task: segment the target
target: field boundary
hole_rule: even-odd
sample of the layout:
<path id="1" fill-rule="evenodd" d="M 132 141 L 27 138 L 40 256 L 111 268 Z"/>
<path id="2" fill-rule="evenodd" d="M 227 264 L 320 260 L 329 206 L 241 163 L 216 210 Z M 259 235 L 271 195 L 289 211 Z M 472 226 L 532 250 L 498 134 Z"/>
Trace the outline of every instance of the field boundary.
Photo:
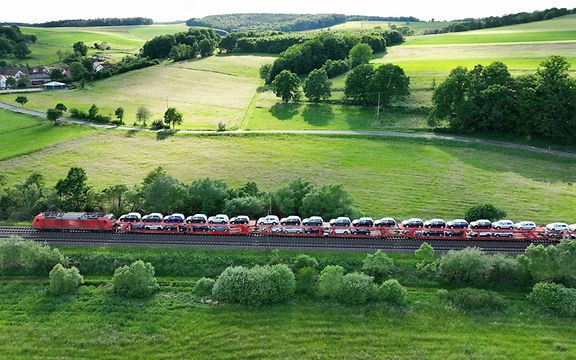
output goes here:
<path id="1" fill-rule="evenodd" d="M 431 140 L 451 141 L 502 147 L 505 148 L 525 151 L 576 159 L 576 153 L 572 152 L 548 149 L 534 146 L 491 140 L 487 140 L 454 135 L 440 135 L 432 133 L 408 133 L 389 131 L 366 131 L 344 130 L 240 130 L 220 132 L 222 134 L 278 134 L 301 135 L 329 135 L 352 136 L 369 136 L 390 137 L 411 138 Z M 219 134 L 214 130 L 156 130 L 126 126 L 121 126 L 97 123 L 83 120 L 79 120 L 67 117 L 62 117 L 57 121 L 74 124 L 88 126 L 105 129 L 152 133 L 183 134 Z M 0 109 L 6 110 L 46 119 L 46 113 L 14 106 L 0 102 Z"/>

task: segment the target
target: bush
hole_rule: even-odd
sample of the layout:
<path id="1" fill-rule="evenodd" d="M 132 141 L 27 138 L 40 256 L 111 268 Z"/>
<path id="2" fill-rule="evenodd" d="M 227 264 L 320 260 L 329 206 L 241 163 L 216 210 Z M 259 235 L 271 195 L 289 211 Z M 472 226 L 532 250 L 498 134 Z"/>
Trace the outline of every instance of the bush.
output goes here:
<path id="1" fill-rule="evenodd" d="M 499 220 L 503 218 L 507 215 L 506 211 L 498 208 L 491 204 L 479 204 L 473 206 L 466 211 L 465 215 L 465 219 L 469 222 L 474 221 L 480 219 L 487 219 L 491 221 Z"/>
<path id="2" fill-rule="evenodd" d="M 381 284 L 379 288 L 379 292 L 380 298 L 384 301 L 389 303 L 401 305 L 407 303 L 407 292 L 405 288 L 395 279 L 389 279 Z"/>
<path id="3" fill-rule="evenodd" d="M 252 268 L 246 268 L 241 266 L 233 267 L 229 267 L 219 276 L 214 285 L 212 293 L 213 297 L 217 300 L 230 303 L 253 304 L 261 304 L 285 302 L 294 295 L 296 285 L 294 275 L 288 266 L 281 264 L 275 265 L 256 266 Z"/>
<path id="4" fill-rule="evenodd" d="M 469 311 L 482 311 L 489 312 L 502 310 L 505 306 L 505 301 L 501 296 L 494 292 L 471 288 L 467 288 L 463 289 L 460 289 L 453 291 L 448 294 L 448 300 L 456 307 L 462 310 Z"/>
<path id="5" fill-rule="evenodd" d="M 348 304 L 364 304 L 374 299 L 377 291 L 377 288 L 372 277 L 362 273 L 353 272 L 355 273 L 346 274 L 343 278 L 338 298 L 342 302 Z"/>
<path id="6" fill-rule="evenodd" d="M 527 270 L 514 258 L 501 254 L 496 254 L 489 257 L 489 270 L 488 280 L 490 284 L 497 285 L 504 285 L 509 286 L 524 287 L 531 284 L 531 277 Z"/>
<path id="7" fill-rule="evenodd" d="M 296 257 L 293 264 L 292 268 L 295 273 L 297 273 L 303 268 L 307 267 L 315 269 L 317 269 L 319 265 L 318 261 L 313 257 L 308 255 L 302 254 Z"/>
<path id="8" fill-rule="evenodd" d="M 204 297 L 209 297 L 212 293 L 213 288 L 216 281 L 210 278 L 203 277 L 196 282 L 194 289 L 195 293 L 199 296 Z"/>
<path id="9" fill-rule="evenodd" d="M 466 248 L 458 251 L 450 251 L 440 259 L 438 269 L 438 276 L 444 281 L 465 284 L 477 284 L 485 281 L 489 275 L 490 269 L 489 259 L 479 248 Z"/>
<path id="10" fill-rule="evenodd" d="M 303 267 L 298 271 L 297 276 L 297 292 L 300 293 L 310 295 L 315 295 L 317 289 L 317 285 L 319 276 L 318 272 L 315 268 L 309 267 Z"/>
<path id="11" fill-rule="evenodd" d="M 19 237 L 11 237 L 10 239 L 0 242 L 0 275 L 37 275 L 46 276 L 56 264 L 67 265 L 67 259 L 62 255 L 58 249 L 53 249 L 46 245 L 23 239 Z"/>
<path id="12" fill-rule="evenodd" d="M 112 279 L 113 291 L 121 296 L 135 298 L 143 298 L 149 296 L 153 293 L 158 290 L 159 286 L 157 281 L 154 276 L 155 272 L 153 266 L 149 263 L 138 260 L 130 265 L 117 268 Z"/>
<path id="13" fill-rule="evenodd" d="M 541 308 L 559 315 L 572 316 L 576 316 L 576 289 L 567 288 L 562 285 L 553 283 L 541 282 L 534 285 L 533 289 L 529 297 L 530 301 L 534 302 Z"/>
<path id="14" fill-rule="evenodd" d="M 379 250 L 372 254 L 368 254 L 363 262 L 362 271 L 363 272 L 374 277 L 377 281 L 381 281 L 383 277 L 391 273 L 394 268 L 394 264 L 392 260 L 384 253 Z"/>
<path id="15" fill-rule="evenodd" d="M 169 125 L 166 125 L 163 120 L 158 119 L 153 121 L 150 128 L 153 130 L 157 130 L 170 129 Z"/>
<path id="16" fill-rule="evenodd" d="M 334 299 L 337 298 L 341 288 L 344 276 L 344 268 L 340 266 L 336 265 L 327 265 L 322 271 L 319 278 L 318 283 L 318 290 L 321 296 Z"/>
<path id="17" fill-rule="evenodd" d="M 73 267 L 69 269 L 64 268 L 61 264 L 56 264 L 50 272 L 49 276 L 50 282 L 50 293 L 57 295 L 70 294 L 76 291 L 79 285 L 83 284 L 83 278 L 76 267 Z"/>
<path id="18" fill-rule="evenodd" d="M 421 273 L 427 276 L 434 276 L 437 272 L 438 263 L 436 257 L 435 251 L 431 245 L 425 242 L 421 244 L 418 250 L 415 251 L 415 256 L 419 261 L 416 265 L 416 269 Z"/>

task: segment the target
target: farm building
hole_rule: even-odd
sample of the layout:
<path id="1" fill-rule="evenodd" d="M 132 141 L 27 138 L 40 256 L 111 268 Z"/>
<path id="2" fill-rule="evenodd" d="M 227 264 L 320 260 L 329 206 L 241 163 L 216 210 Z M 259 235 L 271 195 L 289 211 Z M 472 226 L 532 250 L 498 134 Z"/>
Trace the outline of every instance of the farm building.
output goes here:
<path id="1" fill-rule="evenodd" d="M 66 84 L 59 82 L 53 81 L 43 85 L 44 90 L 48 91 L 55 90 L 63 90 L 66 88 Z"/>

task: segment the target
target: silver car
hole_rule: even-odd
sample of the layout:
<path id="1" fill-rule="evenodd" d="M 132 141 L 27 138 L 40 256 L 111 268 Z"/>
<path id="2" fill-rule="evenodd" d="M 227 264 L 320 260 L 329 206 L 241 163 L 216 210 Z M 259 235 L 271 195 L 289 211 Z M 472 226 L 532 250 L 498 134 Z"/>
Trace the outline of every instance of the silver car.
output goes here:
<path id="1" fill-rule="evenodd" d="M 516 223 L 514 226 L 515 229 L 520 230 L 534 230 L 536 229 L 536 225 L 534 222 L 530 221 L 523 221 Z"/>

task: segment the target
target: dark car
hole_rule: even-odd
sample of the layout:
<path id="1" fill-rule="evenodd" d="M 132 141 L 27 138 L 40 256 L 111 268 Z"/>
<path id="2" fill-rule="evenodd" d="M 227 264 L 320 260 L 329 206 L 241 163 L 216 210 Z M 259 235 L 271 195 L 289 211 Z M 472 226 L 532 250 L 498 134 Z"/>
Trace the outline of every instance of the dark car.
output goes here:
<path id="1" fill-rule="evenodd" d="M 337 227 L 346 227 L 351 226 L 352 222 L 349 217 L 338 217 L 338 218 L 330 220 L 330 226 Z"/>
<path id="2" fill-rule="evenodd" d="M 367 217 L 363 217 L 353 221 L 352 224 L 355 227 L 372 227 L 374 226 L 374 222 L 372 218 Z"/>
<path id="3" fill-rule="evenodd" d="M 192 232 L 207 232 L 209 231 L 209 227 L 205 225 L 195 225 L 193 226 L 192 227 Z"/>
<path id="4" fill-rule="evenodd" d="M 280 222 L 281 225 L 298 226 L 300 226 L 302 222 L 301 218 L 298 216 L 289 216 L 281 219 Z"/>
<path id="5" fill-rule="evenodd" d="M 483 219 L 475 221 L 474 221 L 470 223 L 470 228 L 473 229 L 490 229 L 492 228 L 492 224 L 491 221 Z"/>
<path id="6" fill-rule="evenodd" d="M 392 228 L 397 226 L 396 220 L 392 218 L 381 218 L 383 219 L 376 220 L 374 224 L 375 227 L 387 227 Z"/>
<path id="7" fill-rule="evenodd" d="M 463 219 L 454 219 L 456 220 L 449 221 L 446 225 L 448 228 L 453 229 L 464 229 L 468 228 L 469 224 L 468 221 L 467 221 Z"/>
<path id="8" fill-rule="evenodd" d="M 424 221 L 418 218 L 412 218 L 402 222 L 402 226 L 405 228 L 422 228 L 424 225 Z"/>
<path id="9" fill-rule="evenodd" d="M 196 214 L 187 218 L 186 219 L 186 223 L 193 224 L 203 224 L 207 222 L 207 216 L 203 214 Z"/>
<path id="10" fill-rule="evenodd" d="M 214 225 L 209 227 L 211 232 L 216 232 L 220 233 L 225 232 L 229 232 L 230 230 L 230 228 L 228 226 L 224 225 Z"/>
<path id="11" fill-rule="evenodd" d="M 302 225 L 307 226 L 322 226 L 324 225 L 324 221 L 322 217 L 316 216 L 312 216 L 312 217 L 304 219 L 302 222 Z"/>
<path id="12" fill-rule="evenodd" d="M 240 215 L 235 217 L 234 216 L 231 220 L 230 218 L 230 223 L 232 224 L 241 225 L 239 224 L 245 225 L 249 224 L 250 220 L 248 216 Z"/>
<path id="13" fill-rule="evenodd" d="M 446 226 L 446 222 L 442 219 L 433 219 L 429 220 L 424 223 L 424 227 L 429 229 L 436 228 L 438 229 L 447 227 Z"/>

